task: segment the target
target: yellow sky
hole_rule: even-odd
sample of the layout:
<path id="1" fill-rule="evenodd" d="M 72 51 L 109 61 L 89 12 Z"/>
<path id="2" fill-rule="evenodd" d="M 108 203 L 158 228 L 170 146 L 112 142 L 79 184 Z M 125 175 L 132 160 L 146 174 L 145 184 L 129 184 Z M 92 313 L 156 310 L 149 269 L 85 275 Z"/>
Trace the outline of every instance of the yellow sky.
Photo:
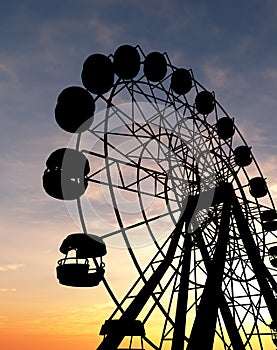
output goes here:
<path id="1" fill-rule="evenodd" d="M 276 156 L 276 45 L 271 44 L 276 38 L 276 0 L 261 1 L 259 9 L 249 1 L 240 2 L 236 7 L 233 2 L 211 1 L 157 1 L 147 2 L 148 6 L 142 1 L 56 1 L 50 0 L 42 2 L 31 0 L 26 2 L 16 1 L 1 2 L 0 105 L 1 128 L 0 147 L 1 188 L 0 237 L 1 252 L 0 263 L 0 349 L 11 350 L 77 350 L 94 350 L 101 338 L 98 334 L 101 326 L 115 308 L 102 284 L 96 288 L 83 289 L 62 287 L 57 281 L 55 271 L 57 260 L 62 257 L 58 250 L 62 241 L 68 234 L 79 231 L 63 203 L 46 196 L 41 185 L 41 176 L 45 168 L 44 161 L 52 150 L 67 146 L 70 136 L 55 125 L 53 113 L 56 98 L 60 90 L 71 84 L 80 84 L 80 71 L 83 58 L 96 50 L 110 54 L 121 44 L 127 42 L 143 45 L 146 53 L 152 50 L 167 51 L 173 63 L 193 69 L 196 78 L 200 77 L 208 89 L 215 90 L 223 105 L 229 110 L 253 151 L 267 181 L 274 199 L 277 204 Z M 125 294 L 136 275 L 131 261 L 122 249 L 108 249 L 108 254 L 105 258 L 107 279 L 115 289 L 119 298 Z M 147 247 L 142 258 L 145 262 L 152 256 L 151 248 Z M 266 342 L 266 350 L 276 350 L 269 338 Z"/>
<path id="2" fill-rule="evenodd" d="M 5 288 L 0 289 L 1 298 L 0 305 L 0 340 L 1 348 L 9 350 L 28 349 L 46 349 L 93 350 L 100 340 L 99 332 L 101 326 L 113 310 L 113 305 L 102 284 L 96 288 L 73 288 L 61 286 L 56 279 L 55 273 L 56 261 L 62 256 L 58 251 L 59 244 L 67 234 L 76 230 L 75 225 L 69 220 L 62 223 L 34 224 L 28 227 L 21 226 L 19 231 L 29 230 L 29 243 L 22 253 L 20 246 L 20 239 L 14 239 L 14 250 L 3 251 L 3 260 L 7 264 L 2 264 L 0 269 L 1 283 Z M 124 257 L 124 250 L 110 248 L 106 257 L 107 267 L 107 277 L 119 294 L 123 295 L 134 278 L 133 268 L 128 257 Z M 36 235 L 40 229 L 40 237 L 45 237 L 44 242 L 37 242 Z M 268 339 L 267 350 L 275 349 L 270 339 Z M 152 249 L 146 248 L 148 254 Z"/>

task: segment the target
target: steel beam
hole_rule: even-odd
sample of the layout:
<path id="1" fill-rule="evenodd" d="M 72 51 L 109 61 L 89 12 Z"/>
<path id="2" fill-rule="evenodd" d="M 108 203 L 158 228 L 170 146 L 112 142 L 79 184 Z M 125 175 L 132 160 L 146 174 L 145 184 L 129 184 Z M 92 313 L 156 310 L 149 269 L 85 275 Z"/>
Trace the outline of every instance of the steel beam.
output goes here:
<path id="1" fill-rule="evenodd" d="M 184 252 L 183 257 L 181 274 L 179 286 L 179 290 L 176 309 L 173 337 L 172 341 L 171 350 L 183 350 L 184 348 L 185 333 L 186 323 L 186 314 L 188 297 L 189 281 L 190 269 L 191 255 L 192 241 L 190 233 L 186 233 L 184 245 Z"/>
<path id="2" fill-rule="evenodd" d="M 180 236 L 181 236 L 184 224 L 188 225 L 194 212 L 198 200 L 198 196 L 189 196 L 186 207 L 184 211 L 175 228 L 172 233 L 172 238 L 166 254 L 165 255 L 164 259 L 153 273 L 149 279 L 138 293 L 131 303 L 127 308 L 120 318 L 126 320 L 135 320 L 149 299 L 162 278 L 173 261 L 178 244 Z M 125 336 L 121 334 L 117 334 L 113 333 L 106 336 L 96 350 L 116 350 L 122 341 Z"/>
<path id="3" fill-rule="evenodd" d="M 193 326 L 187 348 L 187 350 L 198 350 L 202 348 L 205 343 L 205 350 L 212 350 L 213 346 L 217 320 L 220 303 L 221 291 L 226 255 L 229 237 L 230 209 L 230 201 L 224 201 L 222 213 L 216 246 L 213 259 L 208 267 L 207 273 L 207 277 L 204 289 Z"/>
<path id="4" fill-rule="evenodd" d="M 242 340 L 238 330 L 233 316 L 230 311 L 228 304 L 222 291 L 221 291 L 219 299 L 219 308 L 231 343 L 233 349 L 238 350 L 246 350 Z M 208 271 L 208 266 L 210 265 L 211 261 L 204 241 L 203 236 L 200 230 L 195 237 L 196 243 L 201 253 L 206 268 Z"/>

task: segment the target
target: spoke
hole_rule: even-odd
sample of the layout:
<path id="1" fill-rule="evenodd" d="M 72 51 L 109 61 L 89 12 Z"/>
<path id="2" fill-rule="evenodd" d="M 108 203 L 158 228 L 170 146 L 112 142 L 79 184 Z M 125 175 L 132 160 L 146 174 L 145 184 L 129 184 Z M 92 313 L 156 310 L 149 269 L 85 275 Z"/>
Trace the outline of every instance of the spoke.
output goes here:
<path id="1" fill-rule="evenodd" d="M 138 163 L 135 162 L 131 159 L 127 159 L 130 161 L 124 161 L 114 157 L 112 157 L 108 155 L 104 155 L 100 153 L 95 152 L 86 150 L 82 150 L 83 153 L 89 154 L 98 158 L 106 159 L 111 162 L 111 164 L 115 163 L 134 168 L 138 168 Z M 154 174 L 162 176 L 165 176 L 165 172 L 163 171 L 159 171 L 149 168 L 140 165 L 140 169 L 150 174 Z M 102 168 L 89 177 L 94 176 L 100 172 L 106 169 L 107 168 L 103 166 L 103 168 Z M 120 154 L 123 155 L 123 153 Z"/>
<path id="2" fill-rule="evenodd" d="M 103 185 L 113 189 L 117 189 L 126 191 L 139 194 L 156 198 L 165 200 L 167 198 L 165 194 L 166 191 L 155 193 L 155 186 L 153 192 L 148 192 L 140 190 L 139 190 L 136 188 L 131 188 L 124 186 L 115 184 L 111 184 L 108 182 L 97 180 L 92 180 L 90 179 L 87 181 L 101 185 Z M 179 205 L 180 200 L 179 200 L 171 197 L 167 199 L 171 202 L 178 203 Z"/>
<path id="3" fill-rule="evenodd" d="M 187 206 L 179 220 L 175 228 L 172 233 L 172 238 L 169 245 L 167 252 L 163 260 L 136 296 L 135 298 L 127 308 L 121 318 L 122 319 L 127 320 L 125 319 L 135 320 L 140 313 L 147 302 L 153 293 L 155 289 L 166 272 L 171 264 L 175 254 L 182 231 L 184 223 L 188 224 L 190 221 L 197 202 L 194 197 L 190 197 L 191 199 L 191 206 Z M 107 350 L 116 349 L 119 345 L 124 337 L 124 335 L 116 334 L 111 336 L 107 335 L 97 349 L 100 350 Z"/>
<path id="4" fill-rule="evenodd" d="M 172 214 L 174 214 L 180 211 L 181 210 L 177 209 L 171 212 L 172 213 L 167 212 L 163 214 L 150 218 L 146 220 L 141 221 L 129 226 L 125 226 L 124 229 L 126 231 L 130 230 L 143 225 L 146 225 L 147 222 L 151 222 L 157 220 L 158 220 L 164 217 L 169 216 Z M 123 231 L 120 229 L 118 229 L 118 230 L 110 232 L 100 237 L 104 239 L 110 237 L 119 233 Z"/>
<path id="5" fill-rule="evenodd" d="M 234 133 L 226 126 L 227 137 L 220 135 L 220 118 L 230 118 L 212 93 L 212 109 L 206 109 L 204 100 L 202 112 L 197 100 L 199 94 L 208 90 L 195 79 L 192 70 L 189 70 L 188 91 L 180 94 L 174 84 L 173 73 L 178 77 L 178 67 L 172 65 L 167 54 L 163 53 L 166 71 L 163 76 L 155 81 L 148 76 L 146 66 L 147 56 L 138 45 L 132 48 L 138 53 L 138 71 L 136 75 L 125 79 L 118 73 L 109 91 L 95 93 L 84 83 L 85 63 L 81 81 L 98 114 L 89 118 L 90 128 L 74 135 L 75 150 L 84 153 L 91 161 L 91 172 L 85 179 L 91 187 L 87 198 L 75 197 L 79 220 L 83 232 L 87 233 L 87 210 L 83 212 L 82 203 L 93 199 L 93 189 L 100 190 L 100 198 L 106 200 L 104 208 L 110 210 L 117 225 L 101 237 L 105 240 L 119 236 L 124 242 L 139 277 L 119 304 L 105 277 L 103 283 L 117 307 L 110 319 L 118 312 L 123 320 L 135 320 L 143 310 L 143 326 L 157 312 L 162 313 L 163 323 L 160 346 L 156 345 L 151 333 L 143 339 L 154 349 L 168 348 L 182 350 L 187 342 L 187 350 L 202 348 L 203 336 L 206 349 L 212 349 L 215 336 L 224 350 L 235 350 L 263 348 L 259 324 L 268 325 L 268 314 L 276 324 L 276 297 L 277 291 L 276 270 L 269 266 L 269 248 L 276 245 L 277 233 L 267 231 L 262 212 L 275 208 L 270 192 L 262 199 L 247 194 L 252 174 L 264 178 L 257 162 L 250 151 L 251 168 L 239 165 L 235 150 L 237 144 L 249 147 L 236 125 L 232 126 Z M 88 106 L 69 94 L 70 102 L 64 93 L 58 97 L 55 115 L 59 126 L 68 132 L 80 118 L 73 105 L 81 108 L 81 118 Z M 149 257 L 146 269 L 139 261 L 145 261 L 145 251 L 135 251 L 130 243 L 141 233 L 153 244 L 153 255 Z M 124 336 L 110 333 L 97 349 L 116 350 Z M 223 191 L 222 196 L 210 198 L 209 194 L 223 182 L 230 185 L 233 193 Z M 61 200 L 59 188 L 53 188 L 50 195 Z M 61 170 L 66 173 L 64 165 L 59 171 L 49 169 L 48 175 L 58 176 Z M 189 318 L 195 318 L 191 329 L 186 322 Z M 69 177 L 77 187 L 82 181 Z M 166 236 L 168 225 L 176 228 Z M 116 55 L 107 56 L 115 65 Z M 99 262 L 93 257 L 95 268 L 99 268 Z M 198 228 L 192 232 L 193 223 L 198 223 Z M 130 211 L 125 209 L 131 197 Z M 253 341 L 252 335 L 258 335 L 258 342 Z M 124 69 L 129 68 L 118 58 Z M 155 240 L 161 234 L 165 234 L 161 240 Z M 46 186 L 47 174 L 42 184 Z M 134 62 L 128 54 L 131 66 Z M 89 86 L 94 77 L 89 77 Z M 260 203 L 271 203 L 266 207 Z M 248 335 L 248 326 L 252 328 Z M 185 335 L 190 333 L 190 340 Z M 150 306 L 144 307 L 150 301 Z"/>
<path id="6" fill-rule="evenodd" d="M 234 193 L 232 195 L 232 201 L 234 213 L 240 234 L 249 258 L 260 288 L 260 291 L 264 298 L 273 321 L 276 322 L 276 300 L 274 295 L 274 291 L 277 292 L 277 284 L 276 282 L 264 264 L 260 256 L 259 250 L 256 246 L 252 235 L 248 225 L 247 221 L 244 216 L 239 202 Z"/>

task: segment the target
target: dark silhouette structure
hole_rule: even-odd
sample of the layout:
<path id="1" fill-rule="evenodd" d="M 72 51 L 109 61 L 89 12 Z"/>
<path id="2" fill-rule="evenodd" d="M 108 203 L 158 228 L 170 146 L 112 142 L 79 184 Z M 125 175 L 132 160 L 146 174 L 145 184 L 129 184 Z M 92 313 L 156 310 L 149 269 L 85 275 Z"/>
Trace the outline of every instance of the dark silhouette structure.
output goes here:
<path id="1" fill-rule="evenodd" d="M 65 254 L 65 258 L 59 260 L 57 268 L 57 277 L 60 283 L 64 285 L 76 287 L 88 287 L 97 286 L 103 278 L 105 270 L 104 269 L 104 264 L 102 261 L 102 257 L 107 253 L 105 244 L 101 238 L 90 234 L 76 233 L 68 236 L 62 243 L 60 249 L 61 253 Z M 68 257 L 69 251 L 75 251 L 75 257 Z M 93 260 L 95 267 L 91 267 L 89 263 L 89 259 Z M 96 258 L 100 258 L 100 262 L 97 262 Z"/>
<path id="2" fill-rule="evenodd" d="M 213 349 L 220 348 L 238 350 L 265 350 L 264 338 L 270 336 L 277 347 L 277 286 L 276 279 L 277 257 L 277 213 L 265 179 L 249 147 L 237 127 L 234 118 L 230 117 L 216 99 L 215 93 L 207 90 L 195 78 L 191 70 L 173 66 L 166 53 L 152 52 L 146 55 L 139 46 L 121 45 L 112 55 L 92 54 L 84 62 L 81 76 L 83 87 L 73 86 L 65 88 L 58 97 L 55 112 L 56 123 L 64 130 L 76 135 L 76 148 L 64 148 L 56 150 L 48 157 L 43 178 L 43 187 L 48 194 L 56 199 L 75 201 L 83 232 L 70 234 L 61 244 L 60 252 L 66 256 L 58 261 L 57 278 L 62 285 L 77 287 L 94 287 L 103 283 L 115 304 L 115 310 L 99 331 L 103 338 L 97 350 L 123 349 L 125 339 L 129 338 L 128 349 L 134 349 L 134 339 L 139 338 L 140 348 L 185 350 Z M 103 259 L 109 239 L 119 236 L 123 240 L 139 276 L 120 302 L 106 279 Z M 112 232 L 105 232 L 99 236 L 88 232 L 81 202 L 89 186 L 108 188 L 111 205 L 109 215 L 113 215 L 117 226 Z M 131 239 L 138 231 L 140 236 L 153 243 L 153 255 L 146 266 L 141 266 Z M 129 193 L 136 197 L 139 209 L 136 222 L 128 223 L 122 193 Z M 159 341 L 146 329 L 158 311 L 160 316 Z M 89 135 L 96 147 L 81 146 L 84 133 Z M 98 105 L 105 106 L 102 116 L 94 115 Z M 161 232 L 170 225 L 170 233 L 161 237 Z M 128 100 L 128 105 L 119 102 Z"/>

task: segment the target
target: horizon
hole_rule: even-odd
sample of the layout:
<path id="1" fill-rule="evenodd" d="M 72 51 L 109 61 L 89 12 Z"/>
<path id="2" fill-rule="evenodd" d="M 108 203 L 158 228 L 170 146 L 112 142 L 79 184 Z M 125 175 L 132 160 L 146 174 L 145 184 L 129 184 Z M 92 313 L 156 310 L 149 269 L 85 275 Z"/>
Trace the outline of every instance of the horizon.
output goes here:
<path id="1" fill-rule="evenodd" d="M 167 53 L 173 65 L 193 70 L 194 78 L 209 90 L 215 92 L 216 98 L 230 116 L 235 118 L 235 123 L 250 147 L 267 182 L 273 201 L 277 201 L 276 105 L 277 71 L 276 64 L 277 48 L 273 45 L 277 27 L 277 5 L 273 0 L 232 3 L 218 0 L 209 5 L 204 1 L 184 3 L 180 1 L 153 1 L 149 4 L 143 1 L 95 1 L 81 0 L 76 4 L 69 0 L 57 3 L 52 0 L 41 4 L 32 0 L 23 3 L 15 0 L 0 5 L 1 32 L 0 71 L 0 113 L 2 126 L 0 130 L 1 163 L 1 253 L 0 266 L 1 282 L 0 345 L 11 350 L 20 348 L 41 349 L 93 350 L 102 338 L 98 334 L 102 325 L 113 311 L 113 305 L 103 285 L 90 289 L 78 289 L 63 287 L 58 284 L 55 271 L 57 260 L 61 258 L 58 247 L 67 235 L 80 229 L 72 217 L 66 204 L 47 196 L 42 187 L 42 175 L 45 169 L 45 161 L 54 149 L 65 147 L 70 143 L 72 135 L 62 130 L 55 121 L 54 110 L 59 93 L 69 85 L 82 85 L 80 75 L 83 62 L 92 53 L 112 54 L 121 44 L 140 45 L 144 52 L 158 51 Z M 136 276 L 134 268 L 122 250 L 110 246 L 105 260 L 107 268 L 107 278 L 119 292 L 119 300 Z M 146 262 L 151 249 L 148 245 L 142 255 L 142 260 Z M 266 350 L 276 349 L 270 338 Z M 104 228 L 97 222 L 99 230 Z"/>

